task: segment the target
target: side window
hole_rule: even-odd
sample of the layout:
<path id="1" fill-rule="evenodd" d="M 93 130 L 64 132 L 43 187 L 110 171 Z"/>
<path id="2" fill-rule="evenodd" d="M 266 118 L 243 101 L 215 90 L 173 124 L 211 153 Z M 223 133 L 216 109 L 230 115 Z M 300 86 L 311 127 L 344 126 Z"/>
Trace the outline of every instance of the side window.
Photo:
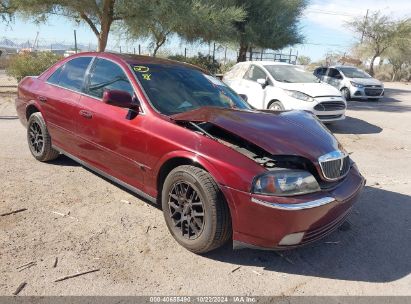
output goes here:
<path id="1" fill-rule="evenodd" d="M 326 74 L 327 68 L 319 68 L 317 69 L 316 69 L 314 74 L 318 76 L 324 76 Z"/>
<path id="2" fill-rule="evenodd" d="M 329 77 L 336 78 L 341 78 L 341 74 L 340 73 L 337 69 L 331 68 L 330 70 L 329 68 L 328 75 Z"/>
<path id="3" fill-rule="evenodd" d="M 260 68 L 256 66 L 252 65 L 246 73 L 244 77 L 244 79 L 250 80 L 253 81 L 257 81 L 257 79 L 266 79 L 267 77 L 266 73 Z"/>
<path id="4" fill-rule="evenodd" d="M 228 71 L 228 72 L 224 74 L 224 79 L 227 80 L 242 79 L 247 70 L 248 66 L 246 63 L 239 63 L 235 65 Z"/>
<path id="5" fill-rule="evenodd" d="M 63 66 L 58 69 L 48 78 L 48 82 L 54 84 L 61 86 L 65 88 L 77 91 L 82 91 L 83 87 L 85 73 L 93 57 L 79 57 L 66 62 Z"/>
<path id="6" fill-rule="evenodd" d="M 116 64 L 110 61 L 103 59 L 97 59 L 94 67 L 90 75 L 89 83 L 87 89 L 87 94 L 98 98 L 102 98 L 104 90 L 118 90 L 125 91 L 129 93 L 133 96 L 134 92 L 133 88 L 123 70 Z"/>

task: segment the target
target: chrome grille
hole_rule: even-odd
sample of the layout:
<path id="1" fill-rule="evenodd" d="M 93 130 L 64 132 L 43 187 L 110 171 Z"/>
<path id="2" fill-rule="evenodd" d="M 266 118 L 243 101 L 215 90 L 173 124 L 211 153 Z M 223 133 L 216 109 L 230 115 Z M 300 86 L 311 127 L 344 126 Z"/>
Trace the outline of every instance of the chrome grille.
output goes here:
<path id="1" fill-rule="evenodd" d="M 336 180 L 346 176 L 350 168 L 350 160 L 349 156 L 345 153 L 340 151 L 334 151 L 324 155 L 319 158 L 319 163 L 324 177 L 328 180 Z"/>
<path id="2" fill-rule="evenodd" d="M 327 102 L 322 102 L 318 104 L 314 107 L 315 110 L 320 111 L 331 111 L 342 110 L 346 108 L 344 102 L 340 101 L 325 101 Z"/>

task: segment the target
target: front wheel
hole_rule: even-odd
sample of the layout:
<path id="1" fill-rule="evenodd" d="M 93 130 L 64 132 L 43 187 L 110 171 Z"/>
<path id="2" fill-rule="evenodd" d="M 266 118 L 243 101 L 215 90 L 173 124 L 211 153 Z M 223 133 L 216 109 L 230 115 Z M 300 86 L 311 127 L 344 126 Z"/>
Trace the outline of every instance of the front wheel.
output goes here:
<path id="1" fill-rule="evenodd" d="M 284 107 L 280 101 L 274 101 L 270 103 L 268 107 L 269 110 L 278 111 L 283 111 L 284 109 Z"/>
<path id="2" fill-rule="evenodd" d="M 220 190 L 210 174 L 204 170 L 197 167 L 187 165 L 183 165 L 176 168 L 171 171 L 165 180 L 162 191 L 162 207 L 164 216 L 168 229 L 177 242 L 190 251 L 197 253 L 204 253 L 222 246 L 231 236 L 232 230 L 231 225 L 231 221 L 228 207 Z"/>
<path id="3" fill-rule="evenodd" d="M 44 162 L 56 159 L 59 155 L 58 151 L 52 148 L 51 138 L 44 120 L 42 114 L 38 112 L 31 115 L 28 121 L 27 130 L 27 139 L 31 154 L 38 160 Z"/>

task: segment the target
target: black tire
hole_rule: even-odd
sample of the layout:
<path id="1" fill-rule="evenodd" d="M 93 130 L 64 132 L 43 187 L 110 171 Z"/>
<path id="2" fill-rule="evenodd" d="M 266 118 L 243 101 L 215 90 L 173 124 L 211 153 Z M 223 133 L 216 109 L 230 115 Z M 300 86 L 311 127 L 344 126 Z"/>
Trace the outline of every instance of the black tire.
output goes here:
<path id="1" fill-rule="evenodd" d="M 268 108 L 270 110 L 279 111 L 283 111 L 284 109 L 284 107 L 280 101 L 273 101 L 269 103 Z"/>
<path id="2" fill-rule="evenodd" d="M 28 121 L 27 130 L 27 139 L 31 154 L 39 161 L 44 162 L 56 159 L 60 153 L 56 150 L 52 148 L 51 138 L 44 120 L 40 112 L 34 112 L 30 117 Z"/>
<path id="3" fill-rule="evenodd" d="M 163 213 L 168 229 L 176 241 L 185 248 L 195 253 L 202 254 L 222 246 L 231 237 L 232 231 L 229 209 L 223 195 L 211 175 L 204 170 L 197 167 L 186 165 L 174 168 L 165 179 L 162 190 L 162 207 Z"/>
<path id="4" fill-rule="evenodd" d="M 342 88 L 341 91 L 342 96 L 344 97 L 346 101 L 349 101 L 351 98 L 350 92 L 348 88 Z"/>

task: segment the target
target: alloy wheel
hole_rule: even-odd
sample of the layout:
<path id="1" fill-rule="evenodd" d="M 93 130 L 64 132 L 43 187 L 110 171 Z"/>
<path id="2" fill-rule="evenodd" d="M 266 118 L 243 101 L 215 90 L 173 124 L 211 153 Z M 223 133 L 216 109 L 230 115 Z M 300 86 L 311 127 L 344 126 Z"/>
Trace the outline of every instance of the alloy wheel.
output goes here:
<path id="1" fill-rule="evenodd" d="M 178 230 L 184 238 L 191 240 L 198 238 L 201 234 L 203 230 L 205 222 L 204 217 L 204 206 L 200 196 L 194 186 L 184 181 L 179 181 L 174 184 L 169 192 L 169 197 L 168 204 L 171 218 L 174 225 L 174 229 Z"/>
<path id="2" fill-rule="evenodd" d="M 270 110 L 278 111 L 282 111 L 282 109 L 281 105 L 275 102 L 271 104 L 269 108 L 270 108 Z"/>
<path id="3" fill-rule="evenodd" d="M 44 140 L 42 131 L 40 125 L 35 121 L 30 125 L 29 130 L 29 138 L 32 150 L 37 154 L 41 154 L 43 152 L 44 146 Z"/>

